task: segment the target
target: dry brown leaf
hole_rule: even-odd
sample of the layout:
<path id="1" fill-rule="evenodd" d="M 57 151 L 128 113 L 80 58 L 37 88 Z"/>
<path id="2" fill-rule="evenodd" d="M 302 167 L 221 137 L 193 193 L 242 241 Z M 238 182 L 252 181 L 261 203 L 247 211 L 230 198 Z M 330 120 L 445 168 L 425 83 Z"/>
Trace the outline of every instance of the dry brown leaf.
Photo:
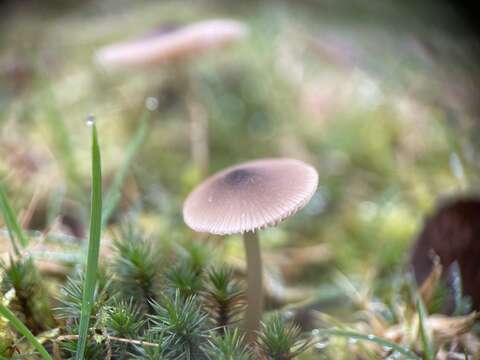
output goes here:
<path id="1" fill-rule="evenodd" d="M 472 312 L 471 314 L 464 316 L 450 317 L 442 315 L 432 315 L 427 318 L 427 326 L 431 329 L 434 338 L 436 342 L 440 344 L 451 340 L 456 337 L 464 334 L 470 331 L 473 326 L 478 318 L 480 314 L 476 312 Z"/>
<path id="2" fill-rule="evenodd" d="M 426 307 L 430 305 L 434 293 L 442 274 L 442 266 L 439 261 L 438 257 L 436 257 L 434 265 L 431 272 L 422 284 L 419 290 L 419 292 Z"/>

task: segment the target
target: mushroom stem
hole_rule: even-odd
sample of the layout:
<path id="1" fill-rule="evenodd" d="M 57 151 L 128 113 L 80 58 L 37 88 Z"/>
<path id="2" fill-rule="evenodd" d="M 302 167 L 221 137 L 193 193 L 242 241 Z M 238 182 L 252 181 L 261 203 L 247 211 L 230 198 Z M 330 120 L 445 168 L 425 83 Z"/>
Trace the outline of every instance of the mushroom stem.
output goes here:
<path id="1" fill-rule="evenodd" d="M 205 110 L 198 101 L 193 100 L 193 98 L 187 99 L 187 104 L 190 121 L 190 149 L 193 162 L 203 178 L 208 173 L 209 159 L 208 132 L 208 119 Z"/>
<path id="2" fill-rule="evenodd" d="M 256 232 L 247 232 L 243 234 L 245 250 L 246 251 L 247 273 L 247 306 L 245 324 L 245 329 L 247 333 L 247 339 L 252 343 L 256 337 L 256 332 L 259 328 L 261 318 L 263 309 L 263 289 L 262 280 L 263 276 L 262 269 L 262 264 L 260 252 L 260 248 L 258 236 Z"/>
<path id="3" fill-rule="evenodd" d="M 176 79 L 181 85 L 185 93 L 184 104 L 186 109 L 189 122 L 189 137 L 191 161 L 202 178 L 208 174 L 209 160 L 208 118 L 206 110 L 199 100 L 197 87 L 193 78 L 188 69 L 182 66 L 176 66 Z"/>

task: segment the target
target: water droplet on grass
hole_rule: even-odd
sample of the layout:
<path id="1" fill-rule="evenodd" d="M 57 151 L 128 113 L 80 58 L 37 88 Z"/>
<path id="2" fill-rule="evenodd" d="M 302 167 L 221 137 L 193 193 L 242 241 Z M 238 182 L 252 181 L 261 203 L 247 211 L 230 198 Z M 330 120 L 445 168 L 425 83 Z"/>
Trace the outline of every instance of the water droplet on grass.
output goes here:
<path id="1" fill-rule="evenodd" d="M 93 114 L 89 114 L 87 117 L 86 121 L 86 125 L 89 127 L 93 126 L 95 123 L 95 116 Z"/>
<path id="2" fill-rule="evenodd" d="M 321 351 L 328 347 L 329 343 L 329 341 L 330 340 L 326 339 L 315 343 L 314 348 L 315 346 L 315 350 L 320 351 Z"/>
<path id="3" fill-rule="evenodd" d="M 288 310 L 283 313 L 283 316 L 286 321 L 287 319 L 287 321 L 292 319 L 294 315 L 294 312 L 290 310 Z M 241 218 L 244 218 L 245 217 L 245 213 L 242 213 L 241 216 Z"/>
<path id="4" fill-rule="evenodd" d="M 157 110 L 159 103 L 158 99 L 154 97 L 148 97 L 145 102 L 145 104 L 146 108 L 150 111 L 154 111 Z"/>

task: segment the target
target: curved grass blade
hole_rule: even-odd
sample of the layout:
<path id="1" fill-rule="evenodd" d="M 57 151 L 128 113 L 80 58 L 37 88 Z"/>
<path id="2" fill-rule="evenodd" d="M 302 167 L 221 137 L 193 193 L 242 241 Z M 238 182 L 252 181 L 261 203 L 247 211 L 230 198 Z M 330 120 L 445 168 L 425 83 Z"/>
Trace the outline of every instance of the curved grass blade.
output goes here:
<path id="1" fill-rule="evenodd" d="M 421 298 L 417 294 L 416 301 L 416 306 L 419 317 L 419 329 L 422 345 L 426 360 L 434 360 L 435 358 L 433 345 L 428 334 L 426 326 L 426 312 L 425 307 Z"/>
<path id="2" fill-rule="evenodd" d="M 25 325 L 16 317 L 14 313 L 9 310 L 6 306 L 0 303 L 0 315 L 7 319 L 10 323 L 19 333 L 25 337 L 38 352 L 44 360 L 53 360 L 46 350 L 35 337 Z"/>
<path id="3" fill-rule="evenodd" d="M 397 344 L 376 336 L 374 335 L 366 335 L 352 331 L 336 329 L 319 329 L 318 336 L 337 336 L 360 341 L 366 341 L 371 342 L 399 353 L 404 356 L 408 359 L 415 360 L 421 360 L 421 358 L 409 350 L 404 348 Z"/>
<path id="4" fill-rule="evenodd" d="M 96 127 L 92 122 L 92 183 L 91 206 L 90 232 L 88 248 L 87 266 L 83 291 L 82 305 L 79 330 L 79 339 L 77 345 L 76 359 L 79 360 L 83 359 L 85 350 L 88 333 L 89 323 L 93 302 L 98 267 L 98 263 L 102 218 L 102 187 L 101 160 Z"/>
<path id="5" fill-rule="evenodd" d="M 105 203 L 102 215 L 102 227 L 107 224 L 121 197 L 121 192 L 120 190 L 126 177 L 128 169 L 132 163 L 133 159 L 144 139 L 147 132 L 150 112 L 149 110 L 145 110 L 141 117 L 140 124 L 134 136 L 127 149 L 125 160 L 119 170 L 116 174 L 110 187 L 105 196 Z"/>
<path id="6" fill-rule="evenodd" d="M 14 249 L 17 255 L 19 255 L 19 251 L 15 240 L 15 236 L 19 242 L 22 247 L 26 247 L 28 244 L 28 238 L 24 234 L 19 224 L 15 214 L 12 208 L 4 190 L 2 185 L 0 183 L 0 209 L 2 213 L 4 220 L 5 224 L 7 227 L 11 242 Z"/>

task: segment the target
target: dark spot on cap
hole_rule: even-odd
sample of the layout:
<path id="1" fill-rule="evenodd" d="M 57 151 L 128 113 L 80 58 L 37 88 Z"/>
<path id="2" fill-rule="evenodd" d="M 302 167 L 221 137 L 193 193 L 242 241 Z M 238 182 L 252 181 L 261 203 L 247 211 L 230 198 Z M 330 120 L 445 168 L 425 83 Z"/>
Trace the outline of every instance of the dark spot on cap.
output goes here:
<path id="1" fill-rule="evenodd" d="M 145 34 L 140 38 L 141 40 L 150 39 L 161 35 L 165 35 L 173 33 L 173 32 L 178 30 L 182 27 L 181 26 L 180 24 L 173 22 L 169 22 L 171 23 L 167 23 L 157 26 L 156 28 L 149 32 Z"/>
<path id="2" fill-rule="evenodd" d="M 279 158 L 277 159 L 261 159 L 243 163 L 227 169 L 208 178 L 193 191 L 187 198 L 184 204 L 183 211 L 184 219 L 188 226 L 197 231 L 215 234 L 231 234 L 240 233 L 274 225 L 292 215 L 305 206 L 314 193 L 318 182 L 318 175 L 315 169 L 309 165 L 297 160 L 291 159 Z"/>
<path id="3" fill-rule="evenodd" d="M 237 186 L 245 183 L 250 179 L 252 178 L 254 174 L 252 171 L 244 169 L 236 169 L 225 175 L 225 183 L 231 186 Z"/>

